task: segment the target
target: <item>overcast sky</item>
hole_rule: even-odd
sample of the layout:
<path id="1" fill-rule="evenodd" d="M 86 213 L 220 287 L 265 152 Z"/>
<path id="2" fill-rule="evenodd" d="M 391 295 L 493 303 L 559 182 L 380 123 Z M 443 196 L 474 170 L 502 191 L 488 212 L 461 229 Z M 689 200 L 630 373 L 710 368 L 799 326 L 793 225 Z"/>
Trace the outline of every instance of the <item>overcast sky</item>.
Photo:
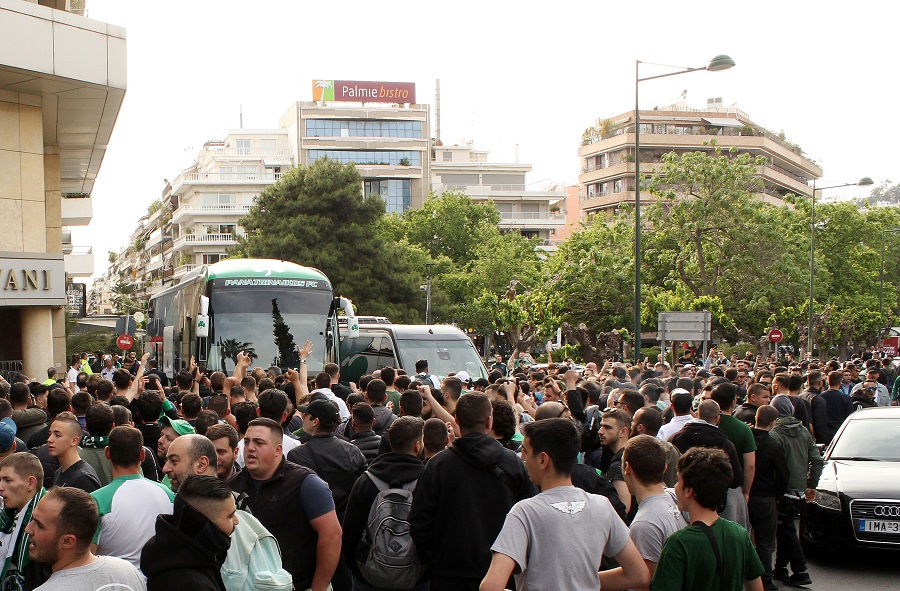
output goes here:
<path id="1" fill-rule="evenodd" d="M 279 118 L 295 100 L 311 100 L 312 78 L 416 82 L 418 102 L 433 104 L 435 78 L 441 82 L 442 139 L 446 145 L 474 138 L 476 147 L 489 149 L 491 162 L 514 162 L 518 145 L 519 161 L 533 164 L 528 183 L 577 182 L 579 137 L 595 120 L 633 109 L 635 60 L 694 67 L 705 65 L 712 56 L 725 52 L 738 63 L 734 69 L 717 73 L 699 72 L 641 84 L 641 109 L 672 104 L 686 89 L 688 106 L 703 107 L 709 97 L 720 97 L 775 133 L 782 131 L 825 169 L 821 185 L 853 182 L 863 176 L 899 182 L 897 124 L 898 53 L 896 28 L 900 12 L 896 3 L 859 1 L 838 10 L 835 3 L 787 1 L 727 2 L 518 2 L 494 1 L 435 3 L 189 0 L 88 0 L 89 17 L 127 28 L 128 90 L 93 192 L 94 217 L 90 227 L 73 229 L 74 244 L 94 247 L 96 276 L 105 272 L 107 251 L 122 247 L 149 204 L 160 196 L 165 183 L 191 164 L 202 144 L 238 127 L 242 107 L 244 128 L 277 128 Z M 670 71 L 645 64 L 641 77 Z M 868 190 L 842 190 L 839 195 L 868 195 Z"/>

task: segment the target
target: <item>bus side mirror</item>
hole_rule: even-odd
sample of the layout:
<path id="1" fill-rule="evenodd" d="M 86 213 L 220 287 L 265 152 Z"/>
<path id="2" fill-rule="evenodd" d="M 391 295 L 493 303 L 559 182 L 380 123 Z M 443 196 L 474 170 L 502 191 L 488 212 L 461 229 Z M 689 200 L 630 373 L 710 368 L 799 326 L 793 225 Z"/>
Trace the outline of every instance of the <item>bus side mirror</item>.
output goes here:
<path id="1" fill-rule="evenodd" d="M 351 338 L 357 338 L 359 335 L 359 330 L 358 321 L 356 317 L 352 302 L 348 298 L 340 297 L 338 300 L 338 305 L 343 309 L 347 319 L 348 336 Z"/>

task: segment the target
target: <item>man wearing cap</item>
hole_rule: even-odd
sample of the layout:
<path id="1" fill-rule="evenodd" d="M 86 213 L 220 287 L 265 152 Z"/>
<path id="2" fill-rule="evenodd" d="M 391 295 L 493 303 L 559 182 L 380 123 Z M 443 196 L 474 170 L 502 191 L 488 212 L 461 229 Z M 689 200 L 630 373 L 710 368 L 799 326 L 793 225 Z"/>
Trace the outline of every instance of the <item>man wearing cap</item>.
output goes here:
<path id="1" fill-rule="evenodd" d="M 111 431 L 104 452 L 111 463 L 113 479 L 110 484 L 91 493 L 98 505 L 100 517 L 100 524 L 94 537 L 91 549 L 94 554 L 114 556 L 127 560 L 140 569 L 141 551 L 146 543 L 155 533 L 155 521 L 159 514 L 172 514 L 174 494 L 169 487 L 142 477 L 141 463 L 145 455 L 141 433 L 132 426 L 118 426 Z"/>
<path id="2" fill-rule="evenodd" d="M 287 454 L 287 460 L 294 463 L 311 469 L 328 484 L 333 496 L 338 519 L 342 520 L 351 488 L 358 477 L 366 470 L 368 463 L 359 448 L 348 441 L 338 437 L 333 433 L 340 422 L 338 407 L 332 401 L 319 399 L 298 407 L 302 417 L 304 431 L 312 435 L 311 439 L 305 444 L 295 448 Z"/>
<path id="3" fill-rule="evenodd" d="M 162 428 L 157 447 L 157 454 L 161 471 L 165 465 L 168 452 L 170 445 L 179 437 L 183 435 L 195 434 L 195 429 L 187 421 L 180 419 L 172 419 L 167 416 L 163 416 L 159 422 Z M 171 488 L 171 483 L 167 474 L 162 480 L 162 484 Z"/>
<path id="4" fill-rule="evenodd" d="M 776 531 L 777 551 L 773 573 L 775 578 L 793 586 L 810 585 L 811 580 L 806 570 L 805 556 L 800 546 L 794 519 L 801 509 L 803 496 L 810 503 L 815 497 L 815 490 L 824 467 L 824 461 L 811 435 L 798 419 L 793 416 L 794 406 L 786 395 L 780 394 L 772 397 L 771 404 L 780 415 L 769 435 L 784 448 L 789 472 L 788 493 L 778 501 L 778 523 Z M 789 577 L 787 568 L 789 562 L 793 573 Z"/>
<path id="5" fill-rule="evenodd" d="M 16 448 L 16 434 L 17 430 L 15 422 L 11 418 L 7 417 L 0 420 L 0 460 L 14 453 Z"/>
<path id="6" fill-rule="evenodd" d="M 675 388 L 671 394 L 671 407 L 675 415 L 670 422 L 662 426 L 656 436 L 663 441 L 668 441 L 671 436 L 678 432 L 688 423 L 695 420 L 691 413 L 691 406 L 693 402 L 693 398 L 688 390 L 681 388 Z"/>

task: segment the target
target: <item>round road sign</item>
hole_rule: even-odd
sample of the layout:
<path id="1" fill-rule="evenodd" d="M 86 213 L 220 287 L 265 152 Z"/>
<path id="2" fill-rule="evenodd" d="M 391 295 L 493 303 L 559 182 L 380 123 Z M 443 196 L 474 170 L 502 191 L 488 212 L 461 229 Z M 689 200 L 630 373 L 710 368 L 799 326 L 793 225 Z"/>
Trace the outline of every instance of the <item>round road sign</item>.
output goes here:
<path id="1" fill-rule="evenodd" d="M 783 340 L 783 332 L 778 329 L 772 329 L 768 335 L 768 339 L 770 342 L 777 343 Z"/>
<path id="2" fill-rule="evenodd" d="M 125 351 L 129 350 L 133 347 L 134 343 L 133 337 L 127 334 L 120 334 L 117 339 L 117 345 L 121 350 Z"/>

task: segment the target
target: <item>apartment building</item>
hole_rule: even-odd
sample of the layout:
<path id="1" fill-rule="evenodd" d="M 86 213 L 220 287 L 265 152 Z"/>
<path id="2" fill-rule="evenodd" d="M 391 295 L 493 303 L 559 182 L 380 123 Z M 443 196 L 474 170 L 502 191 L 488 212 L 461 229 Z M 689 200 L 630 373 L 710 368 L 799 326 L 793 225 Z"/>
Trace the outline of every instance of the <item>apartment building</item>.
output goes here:
<path id="1" fill-rule="evenodd" d="M 566 188 L 555 186 L 542 188 L 535 186 L 530 189 L 526 181 L 526 174 L 532 170 L 531 164 L 488 162 L 488 151 L 474 149 L 472 141 L 461 145 L 435 145 L 432 150 L 433 158 L 431 165 L 431 190 L 437 194 L 452 190 L 459 190 L 478 202 L 493 202 L 500 214 L 500 231 L 515 231 L 525 236 L 540 239 L 540 249 L 554 251 L 558 242 L 557 233 L 566 227 L 566 216 L 563 211 L 566 197 Z"/>
<path id="2" fill-rule="evenodd" d="M 0 5 L 0 215 L 5 222 L 0 237 L 0 280 L 4 294 L 0 300 L 0 373 L 23 371 L 30 376 L 44 379 L 48 367 L 66 368 L 65 315 L 67 281 L 93 273 L 93 256 L 89 248 L 73 245 L 68 227 L 88 224 L 92 216 L 91 194 L 126 90 L 126 46 L 124 29 L 83 17 L 84 1 L 74 10 L 66 0 L 1 0 Z"/>
<path id="3" fill-rule="evenodd" d="M 783 197 L 788 194 L 811 196 L 810 181 L 822 175 L 821 167 L 804 155 L 800 147 L 786 139 L 783 132 L 777 135 L 757 124 L 744 112 L 734 107 L 723 106 L 720 99 L 710 99 L 705 109 L 692 109 L 683 102 L 660 109 L 640 112 L 640 160 L 642 173 L 650 174 L 660 164 L 663 154 L 671 152 L 681 153 L 713 149 L 705 143 L 713 140 L 723 149 L 737 148 L 740 152 L 766 157 L 766 164 L 758 168 L 766 187 L 757 197 L 773 204 L 783 204 Z M 613 215 L 622 203 L 634 205 L 635 139 L 633 110 L 607 118 L 600 118 L 585 132 L 578 152 L 581 166 L 579 175 L 581 218 L 585 219 L 593 214 Z M 641 192 L 642 204 L 650 203 L 655 198 L 647 192 Z"/>
<path id="4" fill-rule="evenodd" d="M 314 102 L 294 102 L 279 120 L 280 127 L 287 131 L 291 154 L 298 164 L 305 166 L 325 157 L 344 163 L 354 163 L 363 179 L 363 189 L 366 195 L 380 195 L 385 201 L 388 212 L 402 213 L 408 209 L 421 207 L 430 190 L 431 145 L 429 105 L 415 104 L 415 87 L 409 83 L 377 83 L 333 81 L 314 81 Z M 340 93 L 342 87 L 380 89 L 387 85 L 390 89 L 411 87 L 410 103 L 401 103 L 392 98 L 386 100 L 361 93 Z M 316 84 L 333 84 L 332 94 L 317 92 Z M 363 97 L 368 102 L 359 102 Z"/>

